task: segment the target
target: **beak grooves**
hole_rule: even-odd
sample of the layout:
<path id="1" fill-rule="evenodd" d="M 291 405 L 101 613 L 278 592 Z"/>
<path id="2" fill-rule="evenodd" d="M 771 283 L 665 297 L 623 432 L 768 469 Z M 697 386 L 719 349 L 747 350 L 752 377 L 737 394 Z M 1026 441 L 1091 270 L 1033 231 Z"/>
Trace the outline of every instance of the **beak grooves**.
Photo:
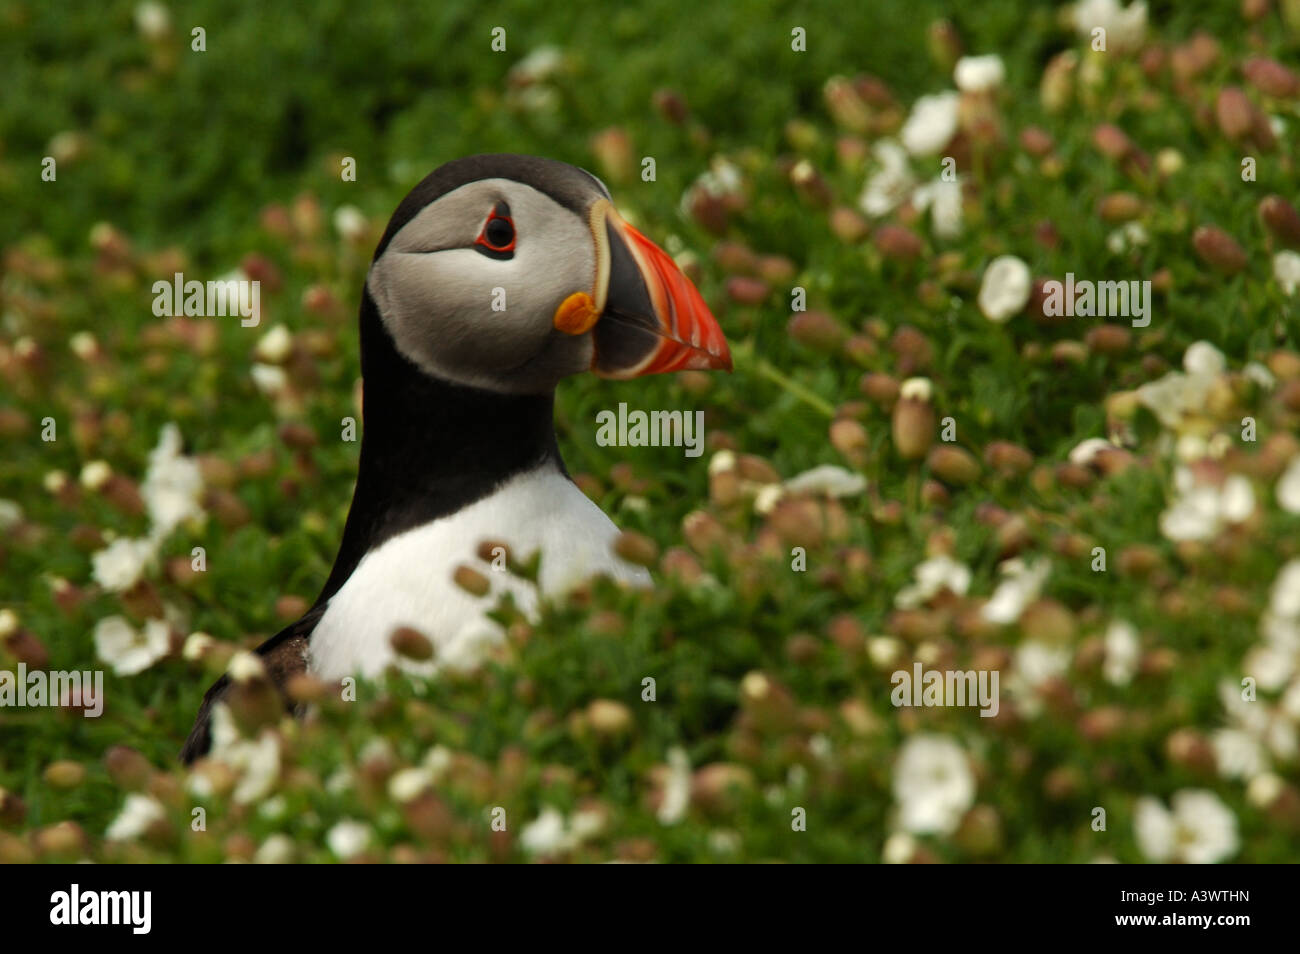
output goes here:
<path id="1" fill-rule="evenodd" d="M 601 320 L 595 324 L 593 370 L 604 377 L 621 378 L 691 369 L 733 369 L 726 339 L 698 290 L 667 253 L 622 219 L 608 201 L 601 199 L 591 213 L 597 249 L 597 280 L 595 304 L 600 308 Z"/>

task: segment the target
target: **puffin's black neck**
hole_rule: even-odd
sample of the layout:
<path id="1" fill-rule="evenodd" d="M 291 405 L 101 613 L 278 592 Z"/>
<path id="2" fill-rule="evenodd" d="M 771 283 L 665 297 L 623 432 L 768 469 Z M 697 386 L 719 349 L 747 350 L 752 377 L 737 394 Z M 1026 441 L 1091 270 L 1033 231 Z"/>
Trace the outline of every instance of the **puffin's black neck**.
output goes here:
<path id="1" fill-rule="evenodd" d="M 458 510 L 483 497 L 509 478 L 551 460 L 563 471 L 553 424 L 554 395 L 509 395 L 458 385 L 428 376 L 398 352 L 367 289 L 363 294 L 360 323 L 364 418 L 358 477 L 338 556 L 316 605 L 324 603 L 344 584 L 364 554 L 392 536 Z"/>

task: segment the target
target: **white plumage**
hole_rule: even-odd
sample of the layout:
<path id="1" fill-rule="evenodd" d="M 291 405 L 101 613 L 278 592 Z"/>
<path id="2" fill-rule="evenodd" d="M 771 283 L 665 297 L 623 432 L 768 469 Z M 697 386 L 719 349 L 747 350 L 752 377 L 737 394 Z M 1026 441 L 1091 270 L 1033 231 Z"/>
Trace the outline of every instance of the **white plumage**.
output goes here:
<path id="1" fill-rule="evenodd" d="M 332 599 L 311 636 L 309 666 L 314 674 L 331 681 L 355 674 L 374 676 L 398 659 L 389 641 L 396 628 L 406 625 L 426 635 L 435 646 L 434 662 L 418 667 L 403 659 L 402 667 L 428 673 L 444 666 L 463 669 L 477 664 L 486 648 L 503 640 L 502 628 L 484 615 L 506 590 L 512 592 L 521 611 L 534 615 L 539 601 L 538 588 L 506 571 L 496 571 L 476 554 L 480 543 L 490 540 L 506 543 L 518 560 L 542 550 L 539 584 L 542 598 L 560 595 L 587 578 L 602 573 L 627 584 L 651 586 L 648 571 L 618 558 L 611 548 L 619 532 L 611 520 L 550 462 L 535 470 L 513 477 L 487 496 L 450 515 L 392 537 L 367 554 Z M 452 575 L 462 563 L 476 568 L 490 580 L 491 594 L 477 598 L 456 585 Z"/>

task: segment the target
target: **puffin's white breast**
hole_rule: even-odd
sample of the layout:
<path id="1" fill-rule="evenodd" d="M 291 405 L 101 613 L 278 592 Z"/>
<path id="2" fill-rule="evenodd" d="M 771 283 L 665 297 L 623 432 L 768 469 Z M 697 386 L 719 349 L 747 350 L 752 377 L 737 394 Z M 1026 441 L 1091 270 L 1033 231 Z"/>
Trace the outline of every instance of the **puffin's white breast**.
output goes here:
<path id="1" fill-rule="evenodd" d="M 603 573 L 631 584 L 650 586 L 650 575 L 642 568 L 622 561 L 611 550 L 618 531 L 609 518 L 551 463 L 543 468 L 513 477 L 486 497 L 457 512 L 392 537 L 367 554 L 331 600 L 310 637 L 310 671 L 332 681 L 353 674 L 375 676 L 397 659 L 388 640 L 395 629 L 407 625 L 426 635 L 435 645 L 435 662 L 422 668 L 429 673 L 442 666 L 465 668 L 477 663 L 486 647 L 503 639 L 501 627 L 484 615 L 507 590 L 524 613 L 534 614 L 538 601 L 538 588 L 506 571 L 497 571 L 476 555 L 479 544 L 486 540 L 505 542 L 517 559 L 542 551 L 539 584 L 542 596 L 559 595 L 593 574 Z M 492 593 L 482 598 L 474 597 L 452 582 L 456 567 L 467 563 L 488 577 Z M 403 660 L 404 669 L 418 668 Z"/>

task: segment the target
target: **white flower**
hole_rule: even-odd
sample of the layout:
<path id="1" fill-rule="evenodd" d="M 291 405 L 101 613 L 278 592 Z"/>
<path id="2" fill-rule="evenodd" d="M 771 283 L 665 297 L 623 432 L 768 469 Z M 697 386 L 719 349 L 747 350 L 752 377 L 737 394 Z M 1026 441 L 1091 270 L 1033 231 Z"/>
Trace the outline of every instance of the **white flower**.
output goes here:
<path id="1" fill-rule="evenodd" d="M 835 465 L 822 465 L 802 473 L 784 482 L 785 491 L 797 494 L 822 494 L 836 498 L 856 495 L 866 490 L 867 482 L 864 476 Z"/>
<path id="2" fill-rule="evenodd" d="M 1231 724 L 1249 733 L 1260 741 L 1270 753 L 1285 761 L 1293 760 L 1300 749 L 1300 742 L 1297 738 L 1296 727 L 1288 713 L 1261 700 L 1248 701 L 1242 698 L 1242 686 L 1230 679 L 1223 679 L 1218 686 L 1219 696 Z"/>
<path id="3" fill-rule="evenodd" d="M 1273 273 L 1275 279 L 1284 293 L 1289 296 L 1294 295 L 1300 286 L 1300 253 L 1289 250 L 1285 250 L 1275 253 L 1273 260 Z"/>
<path id="4" fill-rule="evenodd" d="M 254 862 L 260 864 L 288 864 L 294 862 L 295 850 L 293 840 L 282 832 L 270 835 L 258 849 L 254 857 Z"/>
<path id="5" fill-rule="evenodd" d="M 1101 28 L 1106 31 L 1106 50 L 1115 52 L 1136 49 L 1143 41 L 1147 24 L 1147 7 L 1144 0 L 1133 3 L 1126 8 L 1120 6 L 1116 0 L 1080 0 L 1073 7 L 1073 21 L 1076 31 L 1082 36 L 1090 40 L 1094 29 Z"/>
<path id="6" fill-rule="evenodd" d="M 961 181 L 937 178 L 917 188 L 912 194 L 911 200 L 914 207 L 920 212 L 929 209 L 931 216 L 931 225 L 935 235 L 940 238 L 951 239 L 958 238 L 962 233 L 963 197 Z"/>
<path id="7" fill-rule="evenodd" d="M 937 154 L 951 141 L 958 127 L 960 96 L 956 91 L 946 91 L 942 93 L 919 97 L 914 104 L 911 112 L 900 132 L 900 138 L 904 147 L 914 156 L 927 156 Z"/>
<path id="8" fill-rule="evenodd" d="M 147 0 L 138 5 L 133 13 L 136 26 L 141 35 L 148 39 L 153 40 L 161 39 L 168 34 L 171 24 L 170 14 L 166 6 L 153 0 Z"/>
<path id="9" fill-rule="evenodd" d="M 1281 689 L 1294 673 L 1296 659 L 1294 650 L 1278 644 L 1270 644 L 1266 643 L 1252 648 L 1242 660 L 1242 671 L 1249 674 L 1255 678 L 1260 689 L 1271 692 Z M 1270 635 L 1275 635 L 1281 628 L 1295 636 L 1296 631 L 1294 626 L 1289 623 L 1279 627 L 1276 620 Z"/>
<path id="10" fill-rule="evenodd" d="M 284 369 L 278 366 L 260 363 L 254 363 L 250 370 L 250 374 L 256 387 L 260 392 L 269 397 L 275 397 L 283 392 L 288 386 L 288 377 Z"/>
<path id="11" fill-rule="evenodd" d="M 216 645 L 216 641 L 207 633 L 196 632 L 189 635 L 186 639 L 183 647 L 182 656 L 188 661 L 197 661 L 202 660 L 212 647 Z"/>
<path id="12" fill-rule="evenodd" d="M 1005 79 L 1005 68 L 1001 57 L 996 54 L 989 54 L 980 56 L 964 56 L 957 61 L 954 71 L 954 84 L 963 92 L 980 93 L 994 90 L 1002 86 Z"/>
<path id="13" fill-rule="evenodd" d="M 701 174 L 683 194 L 680 204 L 682 215 L 690 217 L 697 194 L 702 193 L 717 199 L 739 196 L 743 193 L 744 178 L 739 168 L 724 156 L 715 156 L 710 160 L 710 169 Z"/>
<path id="14" fill-rule="evenodd" d="M 900 386 L 899 395 L 902 400 L 918 400 L 924 402 L 930 401 L 933 393 L 933 385 L 929 378 L 922 377 L 913 377 L 903 381 Z"/>
<path id="15" fill-rule="evenodd" d="M 1285 789 L 1286 783 L 1276 774 L 1269 772 L 1264 772 L 1252 778 L 1247 785 L 1246 798 L 1256 808 L 1266 809 L 1272 806 Z"/>
<path id="16" fill-rule="evenodd" d="M 266 676 L 266 670 L 260 655 L 254 652 L 242 650 L 234 653 L 227 667 L 228 673 L 233 681 L 240 683 L 246 683 Z"/>
<path id="17" fill-rule="evenodd" d="M 1249 779 L 1265 771 L 1268 766 L 1265 754 L 1257 739 L 1249 733 L 1240 729 L 1220 729 L 1211 734 L 1211 743 L 1214 750 L 1219 773 L 1223 777 Z"/>
<path id="18" fill-rule="evenodd" d="M 1184 416 L 1198 413 L 1203 410 L 1206 396 L 1215 379 L 1205 376 L 1189 375 L 1176 371 L 1171 371 L 1155 381 L 1142 385 L 1137 392 L 1139 403 L 1151 410 L 1164 427 L 1176 430 L 1181 428 Z"/>
<path id="19" fill-rule="evenodd" d="M 365 236 L 367 228 L 367 222 L 363 213 L 356 207 L 352 205 L 345 205 L 338 208 L 333 215 L 333 224 L 336 230 L 342 238 L 348 241 L 357 241 Z"/>
<path id="20" fill-rule="evenodd" d="M 1001 567 L 1004 578 L 981 611 L 981 616 L 987 621 L 998 624 L 1010 624 L 1019 619 L 1026 606 L 1037 598 L 1050 572 L 1050 563 L 1044 559 L 1028 564 L 1018 559 L 1004 561 Z"/>
<path id="21" fill-rule="evenodd" d="M 432 774 L 426 766 L 418 766 L 401 770 L 393 774 L 388 783 L 388 790 L 390 798 L 394 801 L 400 803 L 406 803 L 416 798 L 433 785 L 433 779 Z"/>
<path id="22" fill-rule="evenodd" d="M 1276 380 L 1271 371 L 1264 365 L 1256 361 L 1250 361 L 1243 367 L 1242 372 L 1245 378 L 1251 381 L 1264 390 L 1271 391 L 1276 387 Z"/>
<path id="23" fill-rule="evenodd" d="M 1104 450 L 1112 449 L 1114 445 L 1105 439 L 1097 438 L 1090 438 L 1083 441 L 1070 451 L 1069 459 L 1072 463 L 1082 466 L 1087 466 L 1092 463 L 1098 453 Z"/>
<path id="24" fill-rule="evenodd" d="M 882 850 L 882 860 L 887 864 L 906 864 L 915 856 L 917 845 L 915 838 L 906 832 L 895 832 L 887 838 Z"/>
<path id="25" fill-rule="evenodd" d="M 683 819 L 689 806 L 692 784 L 691 767 L 687 753 L 683 748 L 675 746 L 667 752 L 668 776 L 665 782 L 662 798 L 657 813 L 657 820 L 664 825 L 675 824 Z"/>
<path id="26" fill-rule="evenodd" d="M 241 736 L 226 703 L 217 703 L 212 710 L 212 744 L 210 757 L 222 762 L 239 773 L 240 779 L 231 796 L 237 803 L 246 804 L 260 800 L 272 790 L 280 772 L 280 757 L 279 744 L 275 733 L 269 729 L 263 730 L 256 740 L 248 740 Z"/>
<path id="27" fill-rule="evenodd" d="M 441 780 L 452 767 L 454 755 L 451 749 L 441 744 L 432 747 L 426 754 L 421 764 L 429 770 L 431 778 L 435 784 Z"/>
<path id="28" fill-rule="evenodd" d="M 971 572 L 968 567 L 946 555 L 941 555 L 923 561 L 914 569 L 915 583 L 899 591 L 895 599 L 895 605 L 901 609 L 913 609 L 927 602 L 946 588 L 958 596 L 965 596 L 971 580 Z"/>
<path id="29" fill-rule="evenodd" d="M 1015 661 L 1017 677 L 1026 687 L 1035 688 L 1054 678 L 1061 676 L 1069 669 L 1071 654 L 1069 647 L 1049 645 L 1039 640 L 1027 640 L 1017 647 Z"/>
<path id="30" fill-rule="evenodd" d="M 755 495 L 753 506 L 755 512 L 761 515 L 766 515 L 772 512 L 785 494 L 785 488 L 778 484 L 769 484 L 761 487 Z"/>
<path id="31" fill-rule="evenodd" d="M 112 477 L 113 473 L 109 464 L 101 459 L 89 462 L 83 466 L 79 478 L 81 485 L 92 492 L 98 491 L 104 487 Z"/>
<path id="32" fill-rule="evenodd" d="M 96 625 L 93 636 L 97 657 L 112 667 L 115 674 L 122 676 L 135 675 L 145 670 L 167 654 L 170 648 L 170 632 L 168 624 L 161 620 L 148 620 L 141 631 L 135 630 L 126 619 L 120 616 L 112 616 L 99 621 Z"/>
<path id="33" fill-rule="evenodd" d="M 874 218 L 879 218 L 891 212 L 907 199 L 917 182 L 910 169 L 906 151 L 894 140 L 885 139 L 878 142 L 874 149 L 874 156 L 881 167 L 867 180 L 858 204 L 866 214 Z"/>
<path id="34" fill-rule="evenodd" d="M 983 314 L 992 322 L 1003 323 L 1022 310 L 1029 300 L 1032 284 L 1031 272 L 1025 262 L 1012 255 L 1003 255 L 993 260 L 985 270 L 977 298 L 977 302 Z"/>
<path id="35" fill-rule="evenodd" d="M 1137 630 L 1132 624 L 1122 620 L 1114 620 L 1108 628 L 1104 638 L 1105 655 L 1103 665 L 1103 674 L 1108 681 L 1117 685 L 1127 685 L 1131 680 L 1136 670 L 1140 657 L 1140 647 Z"/>
<path id="36" fill-rule="evenodd" d="M 131 840 L 145 833 L 154 823 L 165 819 L 165 811 L 162 805 L 152 797 L 137 793 L 128 793 L 122 810 L 106 830 L 105 837 L 109 840 L 116 841 Z"/>
<path id="37" fill-rule="evenodd" d="M 573 814 L 569 821 L 569 827 L 573 838 L 578 842 L 584 841 L 597 836 L 602 832 L 605 826 L 605 815 L 600 811 L 580 809 Z"/>
<path id="38" fill-rule="evenodd" d="M 202 516 L 203 512 L 199 503 L 203 488 L 202 476 L 196 459 L 181 454 L 182 438 L 178 427 L 172 422 L 163 427 L 158 445 L 151 453 L 141 492 L 151 520 L 150 539 L 160 542 L 183 522 Z"/>
<path id="39" fill-rule="evenodd" d="M 1159 862 L 1214 863 L 1226 860 L 1238 851 L 1237 821 L 1231 810 L 1211 791 L 1186 789 L 1175 793 L 1172 799 L 1172 812 L 1154 798 L 1144 797 L 1138 800 L 1135 817 L 1135 834 L 1142 852 L 1149 860 Z"/>
<path id="40" fill-rule="evenodd" d="M 734 451 L 725 448 L 718 451 L 711 457 L 706 470 L 711 476 L 722 473 L 726 473 L 736 469 L 737 459 Z"/>
<path id="41" fill-rule="evenodd" d="M 1226 369 L 1226 359 L 1222 351 L 1209 342 L 1201 340 L 1193 343 L 1187 348 L 1183 360 L 1184 368 L 1189 375 L 1214 378 L 1223 374 Z"/>
<path id="42" fill-rule="evenodd" d="M 1130 248 L 1148 245 L 1149 239 L 1147 231 L 1139 222 L 1131 221 L 1111 232 L 1106 239 L 1107 249 L 1113 254 L 1120 255 Z"/>
<path id="43" fill-rule="evenodd" d="M 140 580 L 155 554 L 154 544 L 145 539 L 118 538 L 106 547 L 92 555 L 92 574 L 95 581 L 111 592 L 122 592 L 131 588 Z"/>
<path id="44" fill-rule="evenodd" d="M 923 734 L 910 737 L 901 748 L 893 771 L 893 791 L 899 810 L 899 822 L 904 830 L 917 834 L 949 834 L 956 829 L 962 817 L 974 802 L 975 782 L 967 756 L 956 742 L 944 736 Z"/>
<path id="45" fill-rule="evenodd" d="M 1172 541 L 1212 539 L 1227 524 L 1236 524 L 1248 519 L 1254 511 L 1255 505 L 1253 489 L 1248 479 L 1238 474 L 1230 475 L 1224 482 L 1222 487 L 1195 483 L 1190 471 L 1180 467 L 1175 471 L 1175 487 L 1179 495 L 1171 507 L 1165 510 L 1159 518 L 1161 533 Z"/>
<path id="46" fill-rule="evenodd" d="M 1294 619 L 1300 616 L 1300 558 L 1291 560 L 1284 564 L 1275 580 L 1271 591 L 1270 604 L 1270 611 L 1280 617 L 1287 619 Z"/>
<path id="47" fill-rule="evenodd" d="M 43 478 L 43 486 L 48 493 L 55 494 L 61 493 L 66 489 L 68 482 L 68 478 L 66 473 L 60 470 L 53 470 L 46 473 Z"/>
<path id="48" fill-rule="evenodd" d="M 889 637 L 880 636 L 869 639 L 867 644 L 868 656 L 877 668 L 884 669 L 892 665 L 901 653 L 902 645 L 900 641 Z"/>
<path id="49" fill-rule="evenodd" d="M 605 826 L 605 816 L 600 812 L 588 810 L 578 810 L 568 819 L 555 808 L 547 806 L 536 819 L 524 827 L 520 834 L 520 845 L 530 854 L 546 857 L 562 854 L 577 848 L 585 841 L 599 834 Z"/>
<path id="50" fill-rule="evenodd" d="M 326 839 L 330 849 L 338 858 L 346 860 L 364 852 L 371 842 L 371 830 L 365 823 L 349 819 L 343 819 L 334 825 L 327 834 Z"/>
<path id="51" fill-rule="evenodd" d="M 558 46 L 546 45 L 537 48 L 515 64 L 508 72 L 508 80 L 515 85 L 529 85 L 546 81 L 559 73 L 564 64 L 564 53 Z"/>
<path id="52" fill-rule="evenodd" d="M 23 519 L 23 512 L 21 506 L 14 501 L 7 499 L 0 499 L 0 531 L 7 531 L 17 526 Z"/>
<path id="53" fill-rule="evenodd" d="M 293 336 L 283 324 L 277 324 L 266 332 L 257 343 L 254 350 L 254 355 L 259 361 L 273 365 L 283 364 L 291 355 L 293 346 Z"/>
<path id="54" fill-rule="evenodd" d="M 545 856 L 560 854 L 574 847 L 575 842 L 567 827 L 563 814 L 551 806 L 547 806 L 536 819 L 526 825 L 520 835 L 520 846 L 530 854 Z"/>

